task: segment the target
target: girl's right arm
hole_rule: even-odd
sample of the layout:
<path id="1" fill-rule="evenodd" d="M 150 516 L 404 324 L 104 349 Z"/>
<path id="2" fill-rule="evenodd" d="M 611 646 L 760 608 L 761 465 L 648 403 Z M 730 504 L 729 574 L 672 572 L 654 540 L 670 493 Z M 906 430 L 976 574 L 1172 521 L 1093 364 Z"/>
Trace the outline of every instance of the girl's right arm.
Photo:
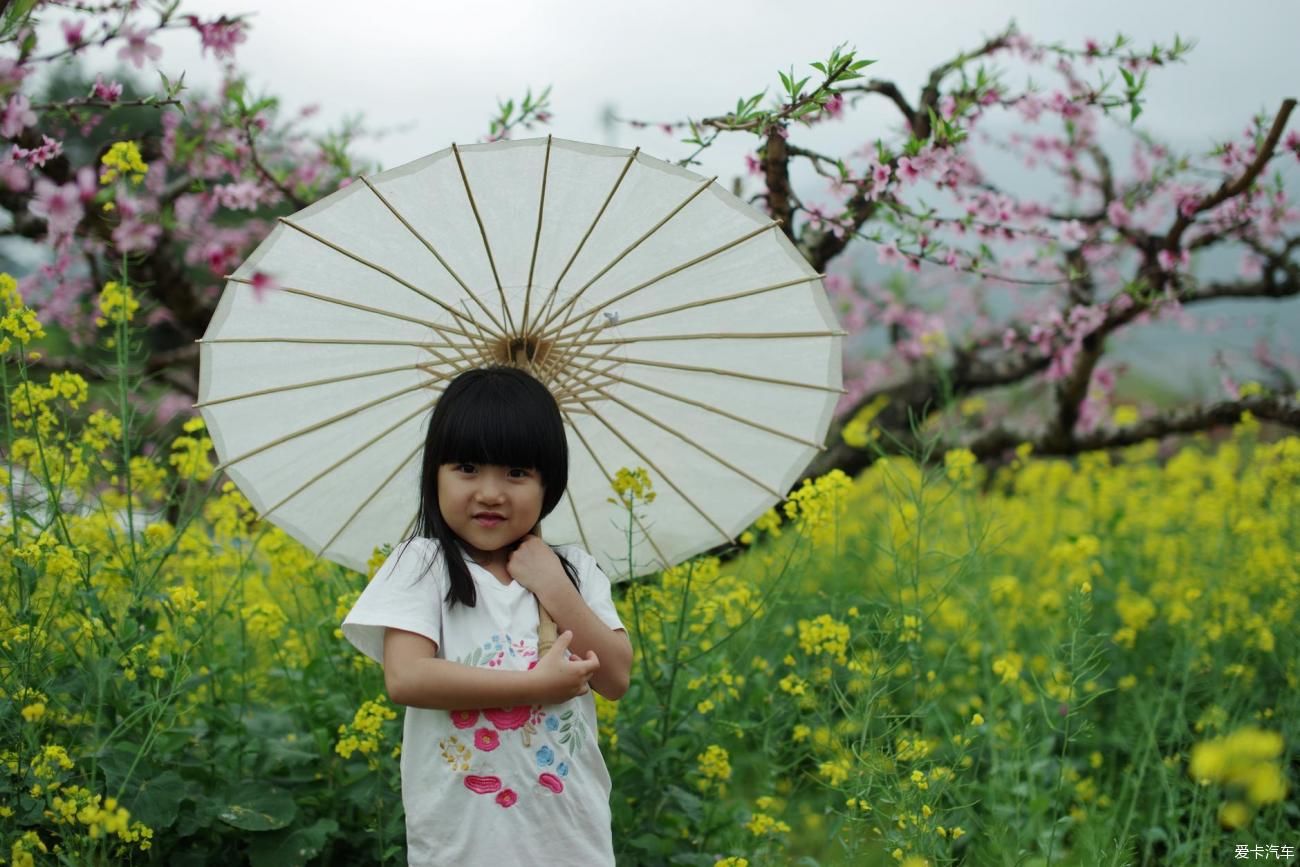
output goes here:
<path id="1" fill-rule="evenodd" d="M 384 664 L 385 684 L 390 700 L 396 704 L 429 709 L 461 710 L 557 703 L 587 692 L 587 681 L 600 665 L 595 658 L 568 660 L 567 646 L 573 634 L 565 632 L 533 671 L 508 671 L 471 666 L 435 657 L 437 644 L 424 636 L 394 628 L 386 628 L 384 640 Z"/>

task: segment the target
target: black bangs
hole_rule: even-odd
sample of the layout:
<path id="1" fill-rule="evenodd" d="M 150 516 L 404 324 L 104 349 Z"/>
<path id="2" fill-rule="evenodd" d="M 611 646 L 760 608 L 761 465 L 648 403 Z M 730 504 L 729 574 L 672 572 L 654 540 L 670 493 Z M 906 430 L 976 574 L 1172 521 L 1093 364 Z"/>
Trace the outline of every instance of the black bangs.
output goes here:
<path id="1" fill-rule="evenodd" d="M 434 458 L 438 465 L 463 462 L 541 469 L 548 464 L 554 466 L 555 456 L 546 454 L 555 446 L 544 437 L 520 436 L 521 431 L 541 431 L 549 426 L 555 410 L 539 404 L 535 395 L 529 395 L 514 382 L 500 378 L 481 381 L 477 387 L 466 389 L 458 395 L 456 411 L 448 415 L 434 446 Z"/>
<path id="2" fill-rule="evenodd" d="M 532 376 L 514 367 L 493 366 L 465 372 L 452 381 L 440 398 L 430 419 L 425 458 L 426 470 L 436 471 L 442 464 L 464 462 L 529 468 L 539 471 L 546 489 L 557 489 L 561 494 L 567 483 L 567 441 L 557 404 L 547 388 Z"/>

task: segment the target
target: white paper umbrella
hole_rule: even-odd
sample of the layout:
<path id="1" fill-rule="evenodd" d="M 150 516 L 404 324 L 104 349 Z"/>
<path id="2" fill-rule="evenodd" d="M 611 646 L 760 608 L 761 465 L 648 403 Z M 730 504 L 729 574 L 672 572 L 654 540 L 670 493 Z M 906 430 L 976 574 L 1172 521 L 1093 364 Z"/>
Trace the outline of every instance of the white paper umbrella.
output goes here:
<path id="1" fill-rule="evenodd" d="M 494 363 L 520 364 L 550 388 L 563 412 L 571 450 L 568 492 L 541 527 L 549 544 L 581 543 L 613 579 L 628 578 L 626 512 L 606 502 L 619 467 L 646 467 L 658 496 L 642 507 L 634 534 L 635 575 L 666 567 L 735 537 L 782 497 L 822 445 L 841 386 L 841 336 L 820 279 L 773 221 L 708 179 L 636 151 L 544 138 L 450 148 L 352 184 L 281 221 L 228 281 L 202 343 L 199 405 L 224 470 L 261 514 L 321 556 L 363 571 L 376 545 L 400 541 L 414 528 L 420 455 L 430 413 L 445 384 L 462 370 Z M 254 276 L 271 278 L 275 289 L 254 291 Z"/>

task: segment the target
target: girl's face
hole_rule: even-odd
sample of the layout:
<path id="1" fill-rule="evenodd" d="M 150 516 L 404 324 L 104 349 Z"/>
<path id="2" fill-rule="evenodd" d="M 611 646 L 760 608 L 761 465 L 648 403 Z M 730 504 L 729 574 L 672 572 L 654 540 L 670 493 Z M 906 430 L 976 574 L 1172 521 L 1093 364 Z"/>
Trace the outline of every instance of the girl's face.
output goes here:
<path id="1" fill-rule="evenodd" d="M 447 463 L 439 467 L 437 480 L 439 505 L 443 521 L 462 541 L 473 558 L 485 567 L 493 563 L 504 566 L 508 559 L 508 547 L 534 529 L 540 519 L 543 500 L 543 487 L 541 475 L 534 469 L 485 464 Z M 498 518 L 487 517 L 494 513 Z"/>

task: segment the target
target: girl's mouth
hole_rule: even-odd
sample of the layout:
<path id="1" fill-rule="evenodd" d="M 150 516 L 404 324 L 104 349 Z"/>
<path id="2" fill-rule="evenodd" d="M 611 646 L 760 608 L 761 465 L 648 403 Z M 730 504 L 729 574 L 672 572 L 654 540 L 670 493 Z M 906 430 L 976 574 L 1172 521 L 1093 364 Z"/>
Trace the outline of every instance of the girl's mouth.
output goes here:
<path id="1" fill-rule="evenodd" d="M 473 519 L 482 526 L 491 527 L 503 522 L 505 519 L 497 516 L 481 516 Z"/>

